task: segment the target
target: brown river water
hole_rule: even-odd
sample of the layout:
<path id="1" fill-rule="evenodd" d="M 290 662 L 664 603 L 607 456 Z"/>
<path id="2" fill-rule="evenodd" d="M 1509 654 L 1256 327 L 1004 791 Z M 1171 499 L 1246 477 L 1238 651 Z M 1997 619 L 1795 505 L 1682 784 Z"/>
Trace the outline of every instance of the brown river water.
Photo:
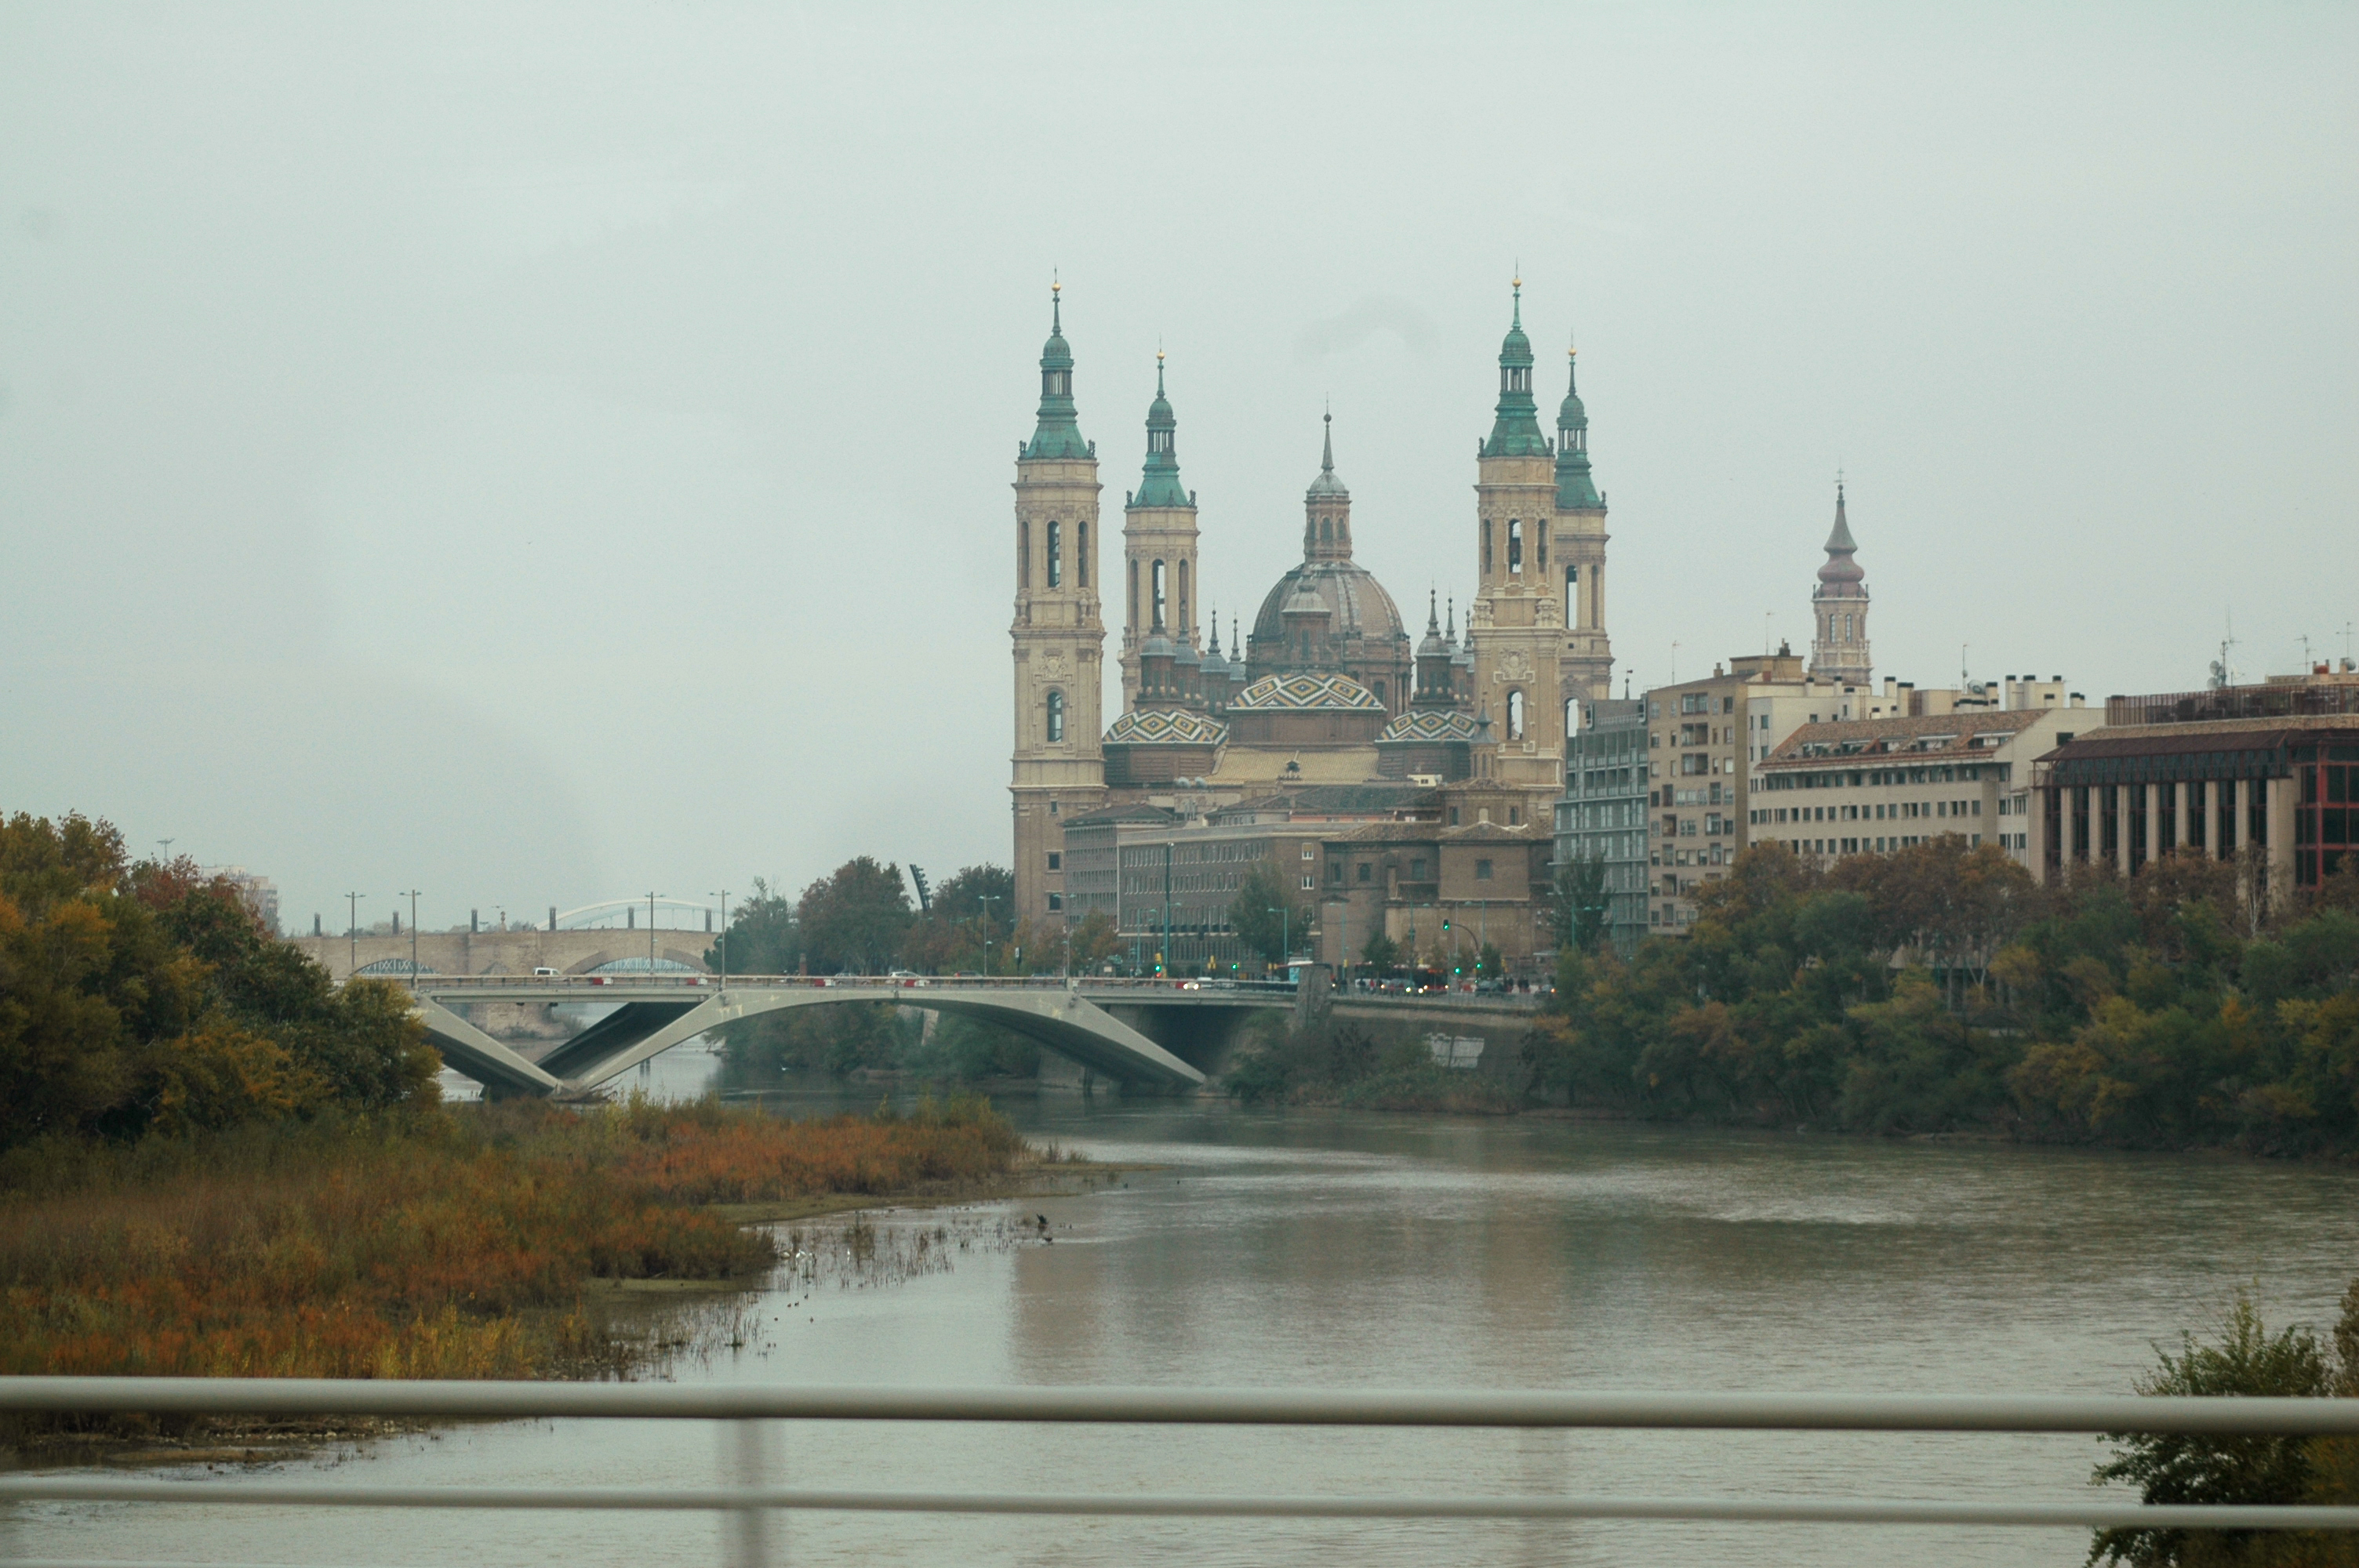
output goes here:
<path id="1" fill-rule="evenodd" d="M 2234 1287 L 2257 1283 L 2268 1317 L 2325 1324 L 2359 1262 L 2359 1172 L 2280 1163 L 1512 1119 L 1274 1111 L 1060 1096 L 1003 1105 L 1029 1132 L 1140 1170 L 1087 1195 L 872 1217 L 874 1256 L 848 1259 L 841 1221 L 800 1232 L 820 1262 L 745 1303 L 746 1344 L 685 1357 L 679 1381 L 2120 1393 L 2152 1360 L 2151 1342 L 2212 1321 Z M 782 1423 L 774 1446 L 781 1483 L 853 1488 L 1398 1494 L 1544 1492 L 2074 1500 L 2104 1449 L 2085 1437 L 1261 1431 Z M 2075 1564 L 2087 1547 L 2082 1531 L 1747 1525 L 1191 1521 L 815 1514 L 785 1520 L 781 1560 L 799 1563 L 1448 1563 Z M 719 1563 L 720 1525 L 703 1515 L 372 1513 L 172 1505 L 48 1506 L 21 1511 L 0 1537 L 0 1555 L 250 1563 Z M 715 1485 L 721 1438 L 701 1423 L 506 1423 L 397 1438 L 245 1474 L 386 1483 Z M 675 1053 L 658 1085 L 694 1089 L 711 1058 Z M 1017 1217 L 1049 1215 L 1054 1241 L 1020 1237 Z"/>

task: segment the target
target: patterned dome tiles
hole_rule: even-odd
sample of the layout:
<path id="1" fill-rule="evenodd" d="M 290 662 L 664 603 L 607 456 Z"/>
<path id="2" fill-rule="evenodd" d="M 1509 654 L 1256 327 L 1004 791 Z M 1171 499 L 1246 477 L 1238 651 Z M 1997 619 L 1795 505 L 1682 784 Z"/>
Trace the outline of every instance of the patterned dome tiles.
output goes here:
<path id="1" fill-rule="evenodd" d="M 1103 735 L 1105 744 L 1169 744 L 1221 745 L 1226 741 L 1226 726 L 1205 716 L 1182 709 L 1134 710 L 1119 717 Z"/>
<path id="2" fill-rule="evenodd" d="M 1377 743 L 1420 741 L 1470 741 L 1473 740 L 1475 726 L 1471 718 L 1457 710 L 1411 710 L 1396 718 L 1377 739 Z"/>
<path id="3" fill-rule="evenodd" d="M 1266 676 L 1252 684 L 1230 704 L 1232 711 L 1384 711 L 1384 706 L 1366 688 L 1341 675 L 1299 673 L 1290 675 Z"/>

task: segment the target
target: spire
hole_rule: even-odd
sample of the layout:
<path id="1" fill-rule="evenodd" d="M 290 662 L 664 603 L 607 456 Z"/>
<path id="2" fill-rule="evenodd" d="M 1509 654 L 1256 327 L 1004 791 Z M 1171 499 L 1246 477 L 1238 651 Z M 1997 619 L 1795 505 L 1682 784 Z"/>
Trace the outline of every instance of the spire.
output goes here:
<path id="1" fill-rule="evenodd" d="M 1080 434 L 1071 393 L 1072 356 L 1061 331 L 1061 283 L 1052 281 L 1052 331 L 1043 347 L 1040 362 L 1042 393 L 1035 434 L 1020 456 L 1027 460 L 1090 459 L 1094 453 Z"/>
<path id="2" fill-rule="evenodd" d="M 1454 643 L 1457 636 L 1454 621 L 1454 595 L 1452 600 L 1449 601 L 1449 618 L 1445 635 L 1447 640 Z"/>
<path id="3" fill-rule="evenodd" d="M 1440 628 L 1436 590 L 1430 589 L 1429 619 L 1428 636 L 1439 635 Z"/>
<path id="4" fill-rule="evenodd" d="M 1147 443 L 1141 484 L 1128 509 L 1189 507 L 1191 503 L 1179 479 L 1179 467 L 1176 457 L 1176 418 L 1164 389 L 1165 355 L 1159 348 L 1157 354 L 1158 390 L 1147 416 Z"/>
<path id="5" fill-rule="evenodd" d="M 1514 312 L 1511 329 L 1504 340 L 1498 362 L 1500 368 L 1500 398 L 1495 409 L 1495 429 L 1481 449 L 1481 456 L 1487 458 L 1547 455 L 1547 441 L 1539 427 L 1531 386 L 1533 359 L 1530 344 L 1520 323 L 1520 274 L 1514 279 Z"/>
<path id="6" fill-rule="evenodd" d="M 1864 571 L 1853 557 L 1857 548 L 1847 524 L 1843 483 L 1839 476 L 1837 505 L 1833 527 L 1824 547 L 1829 558 L 1816 574 L 1821 584 L 1858 584 L 1864 580 Z"/>
<path id="7" fill-rule="evenodd" d="M 1334 470 L 1332 427 L 1332 411 L 1323 416 L 1325 431 L 1323 439 L 1321 470 L 1306 492 L 1306 498 L 1315 503 L 1323 500 L 1349 503 L 1349 491 Z"/>
<path id="8" fill-rule="evenodd" d="M 1213 607 L 1209 614 L 1210 631 L 1210 643 L 1207 659 L 1219 659 L 1222 655 L 1221 644 L 1218 633 L 1217 608 Z"/>
<path id="9" fill-rule="evenodd" d="M 1568 392 L 1559 410 L 1556 469 L 1558 509 L 1564 511 L 1602 509 L 1603 503 L 1594 486 L 1587 449 L 1587 422 L 1585 407 L 1577 393 L 1577 347 L 1568 345 Z"/>

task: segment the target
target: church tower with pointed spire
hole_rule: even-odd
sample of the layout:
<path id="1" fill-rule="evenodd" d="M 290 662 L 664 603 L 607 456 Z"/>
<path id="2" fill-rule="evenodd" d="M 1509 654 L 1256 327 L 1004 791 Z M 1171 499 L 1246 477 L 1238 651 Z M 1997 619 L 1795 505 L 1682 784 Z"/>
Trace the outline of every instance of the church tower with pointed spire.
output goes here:
<path id="1" fill-rule="evenodd" d="M 1561 787 L 1565 719 L 1563 677 L 1566 633 L 1558 564 L 1550 547 L 1558 509 L 1559 482 L 1552 449 L 1539 425 L 1532 385 L 1534 357 L 1520 319 L 1520 276 L 1515 280 L 1514 319 L 1498 357 L 1500 385 L 1493 431 L 1478 449 L 1477 508 L 1477 591 L 1469 616 L 1469 640 L 1475 653 L 1473 703 L 1493 720 L 1498 784 L 1554 791 Z"/>
<path id="2" fill-rule="evenodd" d="M 1177 419 L 1166 395 L 1164 354 L 1158 350 L 1157 357 L 1157 393 L 1147 416 L 1147 448 L 1140 486 L 1125 500 L 1123 585 L 1125 611 L 1120 660 L 1125 712 L 1136 707 L 1141 685 L 1140 651 L 1149 639 L 1159 634 L 1197 660 L 1200 644 L 1195 622 L 1199 534 L 1195 496 L 1180 485 L 1175 443 Z"/>
<path id="3" fill-rule="evenodd" d="M 1040 358 L 1041 395 L 1035 434 L 1018 448 L 1016 481 L 1016 599 L 1012 628 L 1015 715 L 1012 795 L 1016 920 L 1045 921 L 1062 911 L 1061 818 L 1097 808 L 1106 798 L 1102 743 L 1102 666 L 1104 635 L 1098 587 L 1099 484 L 1094 449 L 1080 434 L 1072 395 L 1072 355 L 1061 330 L 1060 286 L 1052 286 L 1052 330 Z"/>
<path id="4" fill-rule="evenodd" d="M 1612 657 L 1605 614 L 1606 503 L 1593 482 L 1588 449 L 1588 419 L 1577 389 L 1577 351 L 1568 349 L 1568 390 L 1559 410 L 1555 459 L 1554 553 L 1560 573 L 1550 585 L 1559 589 L 1562 635 L 1558 650 L 1560 699 L 1588 703 L 1609 697 Z M 1569 713 L 1564 721 L 1569 731 L 1573 721 Z"/>
<path id="5" fill-rule="evenodd" d="M 1866 686 L 1871 682 L 1873 666 L 1867 627 L 1868 596 L 1862 569 L 1854 557 L 1857 548 L 1848 526 L 1843 481 L 1839 479 L 1834 524 L 1824 547 L 1828 559 L 1819 570 L 1811 600 L 1815 629 L 1810 670 L 1812 678 Z"/>

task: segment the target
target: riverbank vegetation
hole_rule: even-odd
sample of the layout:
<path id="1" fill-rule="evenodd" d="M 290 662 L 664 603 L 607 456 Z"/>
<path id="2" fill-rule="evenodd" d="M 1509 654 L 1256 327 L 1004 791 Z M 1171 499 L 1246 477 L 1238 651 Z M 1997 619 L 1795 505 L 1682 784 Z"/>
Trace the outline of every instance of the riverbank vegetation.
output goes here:
<path id="1" fill-rule="evenodd" d="M 20 815 L 0 824 L 0 1373 L 395 1377 L 529 1377 L 624 1370 L 637 1352 L 592 1310 L 597 1281 L 745 1280 L 774 1261 L 773 1242 L 715 1207 L 965 1191 L 998 1181 L 1034 1162 L 1034 1152 L 979 1099 L 796 1123 L 717 1104 L 562 1107 L 538 1101 L 444 1107 L 435 1087 L 440 1065 L 398 989 L 365 979 L 333 988 L 325 971 L 263 927 L 230 886 L 204 881 L 190 863 L 129 862 L 114 828 L 74 816 L 54 823 Z"/>
<path id="2" fill-rule="evenodd" d="M 230 885 L 203 878 L 191 860 L 129 862 L 119 833 L 109 825 L 72 815 L 56 823 L 21 814 L 0 823 L 0 1149 L 49 1135 L 134 1139 L 152 1132 L 176 1135 L 337 1110 L 368 1112 L 433 1104 L 440 1062 L 413 1022 L 406 997 L 378 981 L 332 987 L 326 971 L 264 929 Z"/>
<path id="3" fill-rule="evenodd" d="M 2136 1486 L 2147 1505 L 2359 1506 L 2359 1437 L 2111 1434 L 2116 1456 L 2094 1469 L 2093 1482 Z M 2298 1324 L 2270 1334 L 2250 1292 L 2239 1292 L 2209 1341 L 2183 1333 L 2177 1351 L 2158 1346 L 2158 1366 L 2136 1386 L 2143 1396 L 2359 1398 L 2359 1279 L 2354 1279 L 2342 1300 L 2340 1319 L 2326 1336 Z M 2359 1533 L 2304 1531 L 2212 1531 L 2116 1528 L 2096 1532 L 2087 1562 L 2139 1568 L 2359 1568 Z"/>
<path id="4" fill-rule="evenodd" d="M 2167 855 L 2126 881 L 2099 872 L 2043 889 L 1998 850 L 1948 838 L 1886 855 L 1850 857 L 1822 870 L 1774 845 L 1745 850 L 1724 880 L 1700 890 L 1701 917 L 1683 940 L 1645 942 L 1626 962 L 1603 951 L 1565 955 L 1551 1003 L 1525 1046 L 1536 1093 L 1618 1115 L 1766 1125 L 1810 1124 L 1873 1133 L 1972 1132 L 2028 1140 L 2157 1148 L 2231 1147 L 2277 1155 L 2359 1155 L 2359 874 L 2347 869 L 2290 907 L 2258 908 L 2239 885 L 2240 867 L 2195 856 Z"/>
<path id="5" fill-rule="evenodd" d="M 1510 1114 L 1528 1103 L 1518 1087 L 1499 1076 L 1458 1070 L 1437 1063 L 1423 1040 L 1408 1040 L 1380 1046 L 1367 1030 L 1355 1022 L 1326 1016 L 1306 1023 L 1287 1013 L 1265 1012 L 1254 1016 L 1221 1082 L 1231 1097 L 1250 1103 L 1484 1114 Z"/>
<path id="6" fill-rule="evenodd" d="M 249 1124 L 223 1133 L 153 1134 L 136 1141 L 53 1139 L 19 1146 L 0 1159 L 0 1373 L 346 1377 L 543 1377 L 622 1372 L 640 1353 L 594 1310 L 601 1281 L 749 1281 L 777 1260 L 772 1239 L 709 1208 L 840 1194 L 880 1197 L 977 1190 L 1034 1162 L 1010 1125 L 978 1100 L 798 1123 L 707 1102 L 669 1107 L 637 1101 L 574 1109 L 529 1101 Z"/>

